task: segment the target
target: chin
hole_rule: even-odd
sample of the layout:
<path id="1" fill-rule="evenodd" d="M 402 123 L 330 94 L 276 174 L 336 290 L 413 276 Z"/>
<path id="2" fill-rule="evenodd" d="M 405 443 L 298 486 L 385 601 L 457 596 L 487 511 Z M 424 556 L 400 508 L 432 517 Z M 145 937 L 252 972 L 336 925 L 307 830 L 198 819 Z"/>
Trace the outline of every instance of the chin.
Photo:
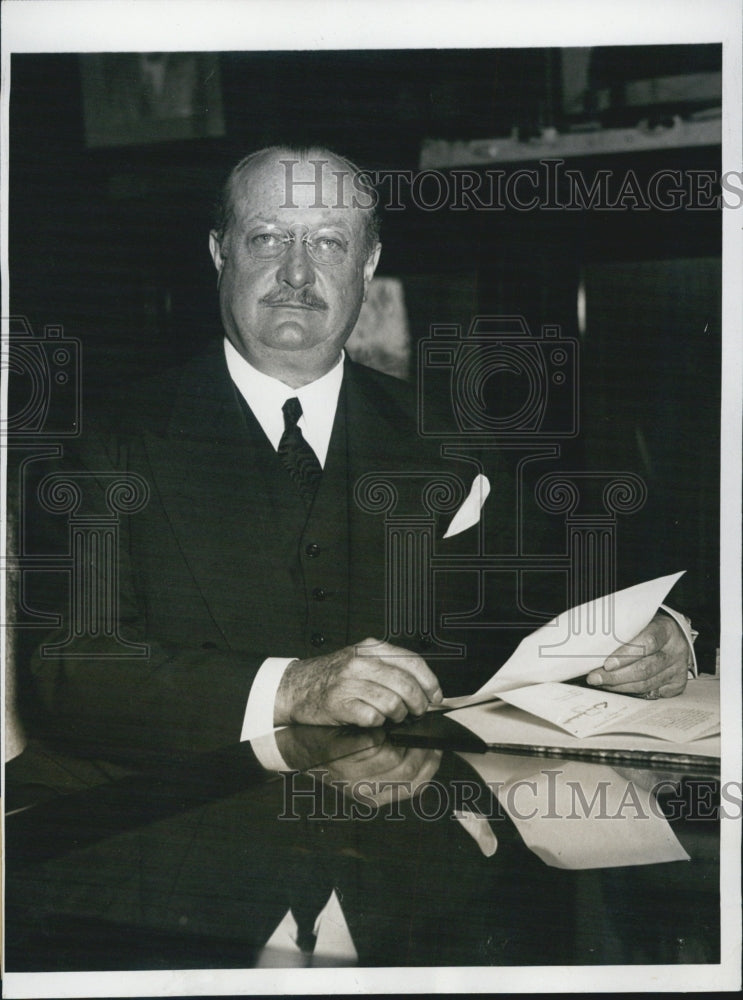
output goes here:
<path id="1" fill-rule="evenodd" d="M 268 333 L 265 337 L 261 338 L 266 345 L 274 348 L 288 350 L 299 350 L 308 349 L 321 342 L 323 338 L 316 331 L 308 330 L 304 324 L 294 321 L 280 323 L 278 327 Z"/>

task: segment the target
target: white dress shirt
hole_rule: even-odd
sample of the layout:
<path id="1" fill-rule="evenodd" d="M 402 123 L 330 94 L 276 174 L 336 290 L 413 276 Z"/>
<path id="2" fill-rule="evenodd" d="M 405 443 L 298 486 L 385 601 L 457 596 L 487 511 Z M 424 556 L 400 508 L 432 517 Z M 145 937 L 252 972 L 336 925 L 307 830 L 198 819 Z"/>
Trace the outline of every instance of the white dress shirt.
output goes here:
<path id="1" fill-rule="evenodd" d="M 323 468 L 326 460 L 343 376 L 344 351 L 336 365 L 327 373 L 315 381 L 297 389 L 259 371 L 241 356 L 232 343 L 225 338 L 224 345 L 226 363 L 232 380 L 255 416 L 273 448 L 277 450 L 284 431 L 284 420 L 282 407 L 288 398 L 299 398 L 303 410 L 298 424 L 307 443 L 311 446 Z M 266 659 L 259 669 L 250 691 L 241 733 L 241 740 L 251 739 L 272 731 L 275 697 L 286 666 L 297 656 L 277 656 Z M 280 755 L 276 760 L 277 766 L 282 767 Z M 267 760 L 265 766 L 271 767 L 271 762 Z"/>
<path id="2" fill-rule="evenodd" d="M 230 376 L 258 421 L 273 447 L 277 451 L 285 428 L 282 406 L 290 398 L 298 398 L 302 407 L 302 415 L 297 423 L 305 439 L 315 453 L 321 466 L 325 464 L 343 376 L 344 351 L 331 370 L 317 380 L 297 389 L 292 388 L 279 380 L 260 372 L 241 356 L 233 345 L 225 338 L 224 345 L 226 362 Z"/>

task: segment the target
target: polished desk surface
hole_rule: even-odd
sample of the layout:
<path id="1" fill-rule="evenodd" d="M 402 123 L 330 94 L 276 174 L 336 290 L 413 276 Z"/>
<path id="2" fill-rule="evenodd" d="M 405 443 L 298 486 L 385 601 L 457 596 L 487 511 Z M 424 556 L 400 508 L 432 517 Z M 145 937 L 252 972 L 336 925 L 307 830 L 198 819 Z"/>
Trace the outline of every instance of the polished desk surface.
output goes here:
<path id="1" fill-rule="evenodd" d="M 397 730 L 350 731 L 294 726 L 277 735 L 286 773 L 265 769 L 250 744 L 240 744 L 195 757 L 148 762 L 135 770 L 32 745 L 6 769 L 6 970 L 20 971 L 242 968 L 296 960 L 270 945 L 287 914 L 317 913 L 334 891 L 355 956 L 304 953 L 304 964 L 379 966 L 476 966 L 707 963 L 719 962 L 719 825 L 714 808 L 720 785 L 711 775 L 660 774 L 637 768 L 485 753 L 449 720 L 440 720 L 433 735 L 430 725 Z M 639 864 L 646 844 L 659 837 L 679 842 L 691 859 Z M 652 786 L 668 819 L 642 815 Z M 572 815 L 565 811 L 565 789 L 570 781 L 584 793 Z M 609 810 L 590 800 L 602 784 L 609 789 Z M 527 781 L 555 796 L 541 802 Z M 547 835 L 547 847 L 530 842 L 534 832 Z M 520 799 L 503 793 L 521 780 Z M 537 823 L 518 822 L 536 809 Z M 637 854 L 629 863 L 623 847 Z"/>

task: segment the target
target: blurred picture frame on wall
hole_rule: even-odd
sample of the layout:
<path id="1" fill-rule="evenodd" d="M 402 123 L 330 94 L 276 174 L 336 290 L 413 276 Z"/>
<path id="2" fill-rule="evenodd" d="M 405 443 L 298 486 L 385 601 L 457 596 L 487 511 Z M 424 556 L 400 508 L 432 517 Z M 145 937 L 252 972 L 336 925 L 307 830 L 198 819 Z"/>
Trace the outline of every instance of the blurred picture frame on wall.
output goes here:
<path id="1" fill-rule="evenodd" d="M 225 136 L 219 61 L 217 53 L 199 52 L 156 52 L 152 53 L 97 53 L 80 55 L 83 107 L 86 145 L 90 148 L 144 144 L 167 141 Z"/>

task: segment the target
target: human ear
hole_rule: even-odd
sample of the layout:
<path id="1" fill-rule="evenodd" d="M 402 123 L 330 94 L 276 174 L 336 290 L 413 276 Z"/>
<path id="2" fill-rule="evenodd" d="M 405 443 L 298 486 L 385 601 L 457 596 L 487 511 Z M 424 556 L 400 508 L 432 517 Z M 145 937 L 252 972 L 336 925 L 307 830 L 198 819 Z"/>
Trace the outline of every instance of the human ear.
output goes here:
<path id="1" fill-rule="evenodd" d="M 222 245 L 216 231 L 212 230 L 209 235 L 209 250 L 216 269 L 220 276 L 226 259 L 222 251 Z"/>
<path id="2" fill-rule="evenodd" d="M 364 300 L 366 300 L 368 287 L 372 279 L 378 264 L 382 248 L 381 243 L 377 243 L 374 248 L 368 256 L 363 268 L 364 286 Z"/>

